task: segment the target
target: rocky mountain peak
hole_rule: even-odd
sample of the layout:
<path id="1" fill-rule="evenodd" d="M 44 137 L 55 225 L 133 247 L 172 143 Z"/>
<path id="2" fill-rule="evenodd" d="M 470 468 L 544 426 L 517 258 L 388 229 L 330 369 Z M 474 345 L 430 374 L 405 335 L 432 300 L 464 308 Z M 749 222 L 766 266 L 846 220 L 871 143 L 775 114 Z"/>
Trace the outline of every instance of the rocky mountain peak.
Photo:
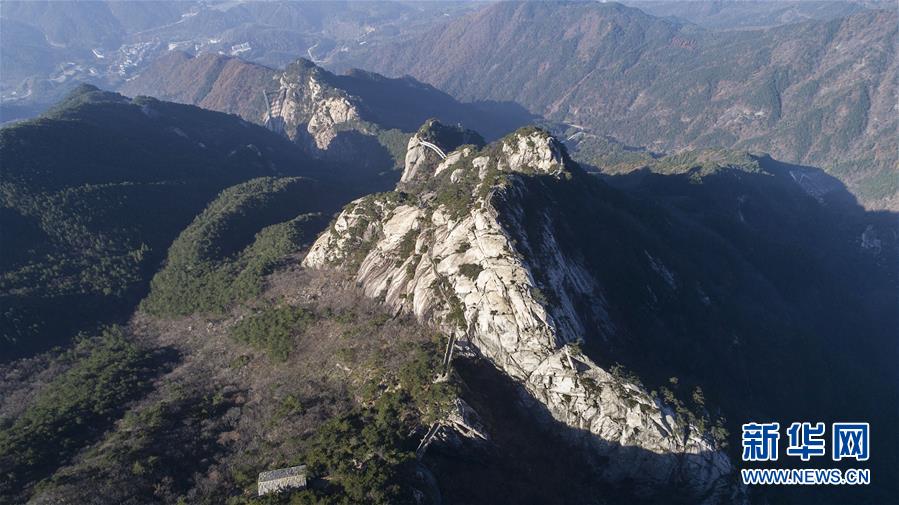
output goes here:
<path id="1" fill-rule="evenodd" d="M 546 209 L 527 209 L 518 204 L 520 195 L 532 191 L 526 181 L 548 174 L 562 180 L 570 178 L 573 169 L 562 146 L 546 132 L 535 128 L 525 128 L 481 149 L 469 144 L 448 152 L 443 149 L 463 141 L 462 130 L 451 128 L 447 136 L 439 123 L 430 120 L 410 141 L 400 191 L 364 197 L 348 205 L 311 248 L 303 263 L 310 268 L 337 268 L 350 272 L 368 296 L 382 301 L 397 312 L 414 314 L 419 320 L 451 336 L 455 345 L 472 349 L 521 384 L 536 412 L 543 412 L 571 428 L 571 438 L 602 457 L 615 457 L 616 466 L 596 468 L 598 478 L 615 483 L 632 480 L 647 489 L 666 483 L 681 485 L 699 497 L 731 492 L 726 481 L 733 467 L 705 431 L 656 397 L 638 382 L 602 368 L 580 349 L 588 324 L 611 336 L 617 331 L 605 307 L 602 288 L 577 258 L 568 256 L 555 240 Z M 576 310 L 574 297 L 590 298 L 591 311 Z M 545 254 L 523 255 L 521 247 L 538 247 Z"/>
<path id="2" fill-rule="evenodd" d="M 564 146 L 547 131 L 539 128 L 530 126 L 522 128 L 505 137 L 501 142 L 503 159 L 500 163 L 500 170 L 506 169 L 509 171 L 529 174 L 538 173 L 558 176 L 567 171 L 571 167 L 564 150 Z"/>
<path id="3" fill-rule="evenodd" d="M 264 92 L 268 107 L 263 115 L 263 123 L 270 128 L 286 135 L 292 140 L 301 144 L 318 157 L 329 158 L 328 153 L 332 150 L 332 144 L 342 131 L 350 129 L 361 120 L 360 107 L 355 98 L 328 83 L 324 72 L 308 60 L 300 59 L 286 68 L 284 72 L 273 76 L 278 85 L 274 90 Z"/>
<path id="4" fill-rule="evenodd" d="M 410 139 L 408 143 L 404 169 L 401 179 L 401 183 L 425 182 L 440 171 L 440 167 L 444 168 L 453 164 L 463 156 L 472 153 L 472 148 L 477 149 L 484 146 L 485 141 L 478 133 L 459 126 L 448 126 L 435 119 L 428 119 Z M 453 152 L 462 146 L 470 146 L 467 150 L 463 149 L 459 152 Z"/>
<path id="5" fill-rule="evenodd" d="M 298 74 L 308 72 L 316 73 L 320 71 L 318 66 L 308 59 L 300 57 L 285 67 L 285 72 Z"/>
<path id="6" fill-rule="evenodd" d="M 465 128 L 460 125 L 446 125 L 434 118 L 426 120 L 416 133 L 416 136 L 423 140 L 431 142 L 439 146 L 447 152 L 454 150 L 461 145 L 470 144 L 480 147 L 484 146 L 485 142 L 479 133 Z"/>
<path id="7" fill-rule="evenodd" d="M 548 175 L 570 177 L 577 167 L 568 157 L 564 146 L 547 131 L 533 126 L 523 127 L 485 148 L 481 135 L 458 126 L 447 126 L 433 119 L 424 124 L 408 143 L 405 167 L 401 180 L 404 184 L 425 182 L 438 175 L 448 168 L 452 168 L 449 182 L 456 185 L 466 172 L 473 174 L 468 179 L 483 182 L 481 189 L 487 190 L 487 185 L 496 183 L 498 177 L 504 174 Z"/>

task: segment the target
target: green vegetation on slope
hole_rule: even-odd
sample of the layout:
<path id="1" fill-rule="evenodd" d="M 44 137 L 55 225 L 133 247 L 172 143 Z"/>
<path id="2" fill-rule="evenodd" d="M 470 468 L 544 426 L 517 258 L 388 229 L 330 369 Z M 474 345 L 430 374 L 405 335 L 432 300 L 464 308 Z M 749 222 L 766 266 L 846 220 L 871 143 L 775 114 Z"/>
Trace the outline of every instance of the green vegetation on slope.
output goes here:
<path id="1" fill-rule="evenodd" d="M 165 267 L 152 280 L 150 293 L 141 306 L 150 313 L 159 316 L 186 315 L 196 313 L 221 313 L 233 303 L 247 300 L 262 292 L 264 278 L 282 258 L 300 249 L 303 244 L 311 240 L 321 220 L 317 215 L 305 214 L 289 219 L 315 206 L 310 204 L 319 188 L 309 180 L 298 178 L 258 178 L 225 190 L 177 238 L 170 249 Z"/>
<path id="2" fill-rule="evenodd" d="M 57 359 L 72 364 L 68 370 L 45 386 L 22 415 L 14 420 L 4 420 L 0 434 L 0 496 L 14 496 L 28 482 L 45 476 L 84 444 L 94 440 L 123 412 L 125 404 L 149 387 L 148 380 L 154 372 L 150 356 L 128 341 L 121 329 L 112 327 L 97 337 L 84 339 Z"/>
<path id="3" fill-rule="evenodd" d="M 400 130 L 396 129 L 389 129 L 377 128 L 377 134 L 378 142 L 389 152 L 394 161 L 394 167 L 399 170 L 403 169 L 405 161 L 405 156 L 409 139 L 411 135 Z"/>
<path id="4" fill-rule="evenodd" d="M 414 476 L 416 464 L 415 451 L 423 429 L 449 412 L 459 392 L 454 382 L 433 383 L 440 366 L 440 348 L 431 343 L 407 345 L 403 352 L 407 357 L 395 376 L 379 387 L 370 388 L 369 397 L 347 413 L 330 419 L 319 427 L 299 460 L 307 465 L 312 479 L 324 484 L 311 489 L 264 499 L 252 499 L 242 503 L 279 503 L 336 504 L 345 503 L 408 504 L 417 503 L 412 491 L 421 485 Z"/>
<path id="5" fill-rule="evenodd" d="M 465 128 L 460 125 L 447 125 L 442 123 L 438 120 L 432 118 L 423 123 L 416 134 L 423 140 L 434 143 L 440 147 L 447 153 L 463 145 L 470 144 L 477 146 L 479 148 L 485 145 L 483 137 L 475 131 Z"/>
<path id="6" fill-rule="evenodd" d="M 86 492 L 102 496 L 106 503 L 126 503 L 138 497 L 158 503 L 178 503 L 178 499 L 190 489 L 195 471 L 202 466 L 201 462 L 222 452 L 222 446 L 215 441 L 218 431 L 227 418 L 227 409 L 234 407 L 234 394 L 203 394 L 187 388 L 166 386 L 161 398 L 150 398 L 129 409 L 101 441 L 90 446 L 69 465 L 63 465 L 60 470 L 36 486 L 37 494 L 58 492 L 67 486 L 77 486 L 81 493 L 57 495 L 53 502 L 81 503 Z"/>
<path id="7" fill-rule="evenodd" d="M 563 135 L 573 158 L 583 165 L 597 169 L 604 173 L 625 173 L 638 169 L 655 161 L 656 155 L 644 149 L 627 146 L 609 137 L 602 137 L 570 128 Z"/>
<path id="8" fill-rule="evenodd" d="M 5 247 L 0 248 L 0 360 L 35 352 L 66 341 L 80 330 L 88 330 L 124 317 L 144 294 L 149 280 L 171 242 L 222 189 L 258 176 L 278 174 L 294 175 L 314 169 L 296 146 L 278 135 L 225 114 L 143 98 L 131 100 L 84 85 L 41 118 L 0 129 L 0 156 L 4 160 L 0 183 L 0 228 Z M 315 200 L 314 211 L 324 210 L 323 195 Z"/>
<path id="9" fill-rule="evenodd" d="M 413 503 L 414 489 L 431 486 L 417 479 L 414 450 L 431 423 L 448 412 L 458 394 L 454 380 L 434 384 L 445 342 L 407 316 L 393 317 L 375 302 L 355 291 L 344 276 L 285 267 L 282 261 L 265 293 L 253 300 L 258 310 L 250 317 L 243 306 L 233 306 L 207 331 L 175 334 L 187 319 L 158 319 L 139 313 L 121 343 L 135 338 L 154 346 L 175 336 L 178 354 L 169 371 L 135 394 L 117 398 L 113 422 L 94 420 L 92 436 L 74 441 L 70 452 L 59 457 L 47 457 L 40 473 L 12 487 L 12 502 L 82 503 L 89 500 L 105 503 L 133 502 L 218 504 L 295 503 Z M 257 499 L 256 477 L 260 471 L 298 464 L 309 464 L 314 489 Z M 265 340 L 274 333 L 283 337 L 284 358 L 272 360 Z M 306 304 L 294 305 L 274 295 L 288 284 Z M 84 429 L 78 418 L 69 416 L 58 421 L 58 432 Z M 11 475 L 26 471 L 21 461 L 4 459 L 3 471 Z M 118 355 L 101 363 L 128 366 L 131 360 Z M 66 391 L 58 385 L 69 379 L 61 375 L 44 389 Z M 19 457 L 21 447 L 17 446 L 3 457 Z M 77 397 L 91 396 L 92 384 Z M 10 408 L 0 399 L 0 410 Z M 89 371 L 77 375 L 100 375 Z"/>
<path id="10" fill-rule="evenodd" d="M 257 313 L 240 320 L 231 330 L 232 337 L 241 342 L 265 350 L 274 360 L 285 361 L 293 347 L 293 338 L 296 333 L 303 332 L 315 318 L 314 314 L 304 309 L 288 306 L 281 307 L 268 307 Z"/>

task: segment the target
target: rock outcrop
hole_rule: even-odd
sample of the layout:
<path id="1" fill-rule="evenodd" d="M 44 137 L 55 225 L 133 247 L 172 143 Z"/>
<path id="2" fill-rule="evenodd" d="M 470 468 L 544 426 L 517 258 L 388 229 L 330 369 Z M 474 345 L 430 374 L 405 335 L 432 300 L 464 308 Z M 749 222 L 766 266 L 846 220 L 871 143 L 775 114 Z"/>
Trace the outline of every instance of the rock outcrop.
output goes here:
<path id="1" fill-rule="evenodd" d="M 312 154 L 325 158 L 337 151 L 335 141 L 342 131 L 352 130 L 360 127 L 360 108 L 355 99 L 341 90 L 323 83 L 323 72 L 313 64 L 305 60 L 299 60 L 287 68 L 284 72 L 274 76 L 278 88 L 272 92 L 266 92 L 267 108 L 261 121 L 270 128 L 284 134 L 289 138 L 307 148 Z"/>
<path id="2" fill-rule="evenodd" d="M 612 463 L 597 467 L 599 477 L 614 483 L 632 479 L 644 493 L 662 484 L 678 483 L 698 498 L 714 500 L 729 492 L 730 462 L 709 437 L 636 382 L 601 368 L 580 350 L 585 325 L 598 322 L 604 335 L 613 336 L 616 326 L 606 312 L 602 289 L 579 263 L 553 244 L 554 237 L 539 215 L 529 215 L 509 202 L 526 189 L 522 181 L 529 177 L 570 178 L 584 176 L 568 158 L 561 144 L 542 130 L 526 127 L 483 149 L 447 134 L 439 123 L 429 122 L 410 140 L 405 171 L 397 192 L 367 196 L 348 205 L 325 233 L 318 238 L 303 262 L 306 266 L 350 269 L 367 295 L 379 299 L 397 311 L 414 313 L 419 319 L 472 346 L 504 372 L 522 384 L 536 412 L 545 412 L 570 428 L 571 437 Z M 586 314 L 572 300 L 583 295 L 591 298 L 592 313 Z M 421 144 L 423 140 L 440 146 L 446 153 L 445 160 Z M 540 243 L 540 256 L 520 254 L 531 244 Z"/>
<path id="3" fill-rule="evenodd" d="M 448 127 L 434 119 L 430 119 L 409 139 L 405 159 L 405 166 L 400 183 L 410 183 L 416 180 L 427 180 L 429 175 L 436 175 L 436 173 L 424 173 L 435 168 L 437 172 L 458 162 L 466 151 L 470 153 L 470 149 L 451 152 L 456 148 L 466 144 L 478 148 L 484 146 L 484 140 L 478 133 L 459 127 Z M 445 154 L 450 151 L 449 157 Z"/>

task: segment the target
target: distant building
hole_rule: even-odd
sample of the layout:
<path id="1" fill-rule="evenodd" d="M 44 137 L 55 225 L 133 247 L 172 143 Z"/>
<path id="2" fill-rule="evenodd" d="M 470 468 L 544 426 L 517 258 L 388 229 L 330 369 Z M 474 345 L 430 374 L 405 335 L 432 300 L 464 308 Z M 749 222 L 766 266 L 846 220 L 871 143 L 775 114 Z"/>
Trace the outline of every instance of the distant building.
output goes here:
<path id="1" fill-rule="evenodd" d="M 261 496 L 289 489 L 303 489 L 307 486 L 306 475 L 306 465 L 279 469 L 260 473 L 258 477 L 258 495 Z"/>

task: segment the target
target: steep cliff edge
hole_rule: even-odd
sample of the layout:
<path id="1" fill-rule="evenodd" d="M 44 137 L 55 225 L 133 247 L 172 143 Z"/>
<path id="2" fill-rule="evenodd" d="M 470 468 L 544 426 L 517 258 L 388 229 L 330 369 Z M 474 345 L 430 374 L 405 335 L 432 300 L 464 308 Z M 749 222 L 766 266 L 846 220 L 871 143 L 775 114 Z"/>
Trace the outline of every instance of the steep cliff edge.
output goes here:
<path id="1" fill-rule="evenodd" d="M 340 78 L 304 59 L 299 59 L 282 70 L 267 67 L 232 57 L 214 54 L 203 54 L 195 57 L 174 51 L 156 62 L 136 79 L 125 84 L 121 91 L 130 96 L 144 95 L 164 97 L 169 100 L 198 105 L 205 108 L 239 115 L 245 120 L 268 127 L 295 142 L 314 158 L 381 171 L 402 167 L 403 146 L 409 137 L 393 125 L 384 125 L 363 103 L 363 99 L 341 87 Z"/>
<path id="2" fill-rule="evenodd" d="M 353 98 L 340 90 L 323 84 L 320 69 L 307 60 L 299 60 L 288 67 L 284 72 L 274 76 L 278 88 L 272 92 L 265 92 L 268 108 L 263 114 L 262 120 L 269 128 L 282 133 L 318 155 L 325 155 L 337 137 L 341 128 L 349 130 L 351 123 L 360 121 L 359 106 Z"/>
<path id="3" fill-rule="evenodd" d="M 337 77 L 306 60 L 301 59 L 289 65 L 284 71 L 272 75 L 272 82 L 259 92 L 265 97 L 265 110 L 261 113 L 259 121 L 267 127 L 290 138 L 312 156 L 316 158 L 379 172 L 402 167 L 402 148 L 410 134 L 381 125 L 359 97 L 349 93 L 334 83 Z"/>
<path id="4" fill-rule="evenodd" d="M 335 267 L 351 271 L 367 295 L 380 300 L 398 312 L 408 313 L 454 337 L 458 346 L 471 346 L 523 386 L 536 406 L 571 428 L 571 436 L 611 462 L 597 469 L 600 477 L 610 482 L 634 481 L 642 491 L 668 484 L 682 486 L 693 496 L 714 500 L 728 493 L 732 465 L 708 433 L 650 393 L 642 384 L 598 365 L 581 350 L 588 326 L 609 341 L 617 339 L 615 323 L 607 313 L 602 289 L 576 258 L 570 257 L 555 244 L 548 217 L 527 214 L 514 204 L 528 189 L 525 180 L 545 178 L 564 180 L 586 176 L 568 158 L 562 145 L 542 130 L 527 127 L 485 147 L 473 133 L 429 121 L 409 142 L 405 170 L 397 191 L 365 197 L 347 206 L 330 227 L 315 243 L 303 262 L 308 267 Z M 527 248 L 542 251 L 539 255 L 521 254 Z"/>

